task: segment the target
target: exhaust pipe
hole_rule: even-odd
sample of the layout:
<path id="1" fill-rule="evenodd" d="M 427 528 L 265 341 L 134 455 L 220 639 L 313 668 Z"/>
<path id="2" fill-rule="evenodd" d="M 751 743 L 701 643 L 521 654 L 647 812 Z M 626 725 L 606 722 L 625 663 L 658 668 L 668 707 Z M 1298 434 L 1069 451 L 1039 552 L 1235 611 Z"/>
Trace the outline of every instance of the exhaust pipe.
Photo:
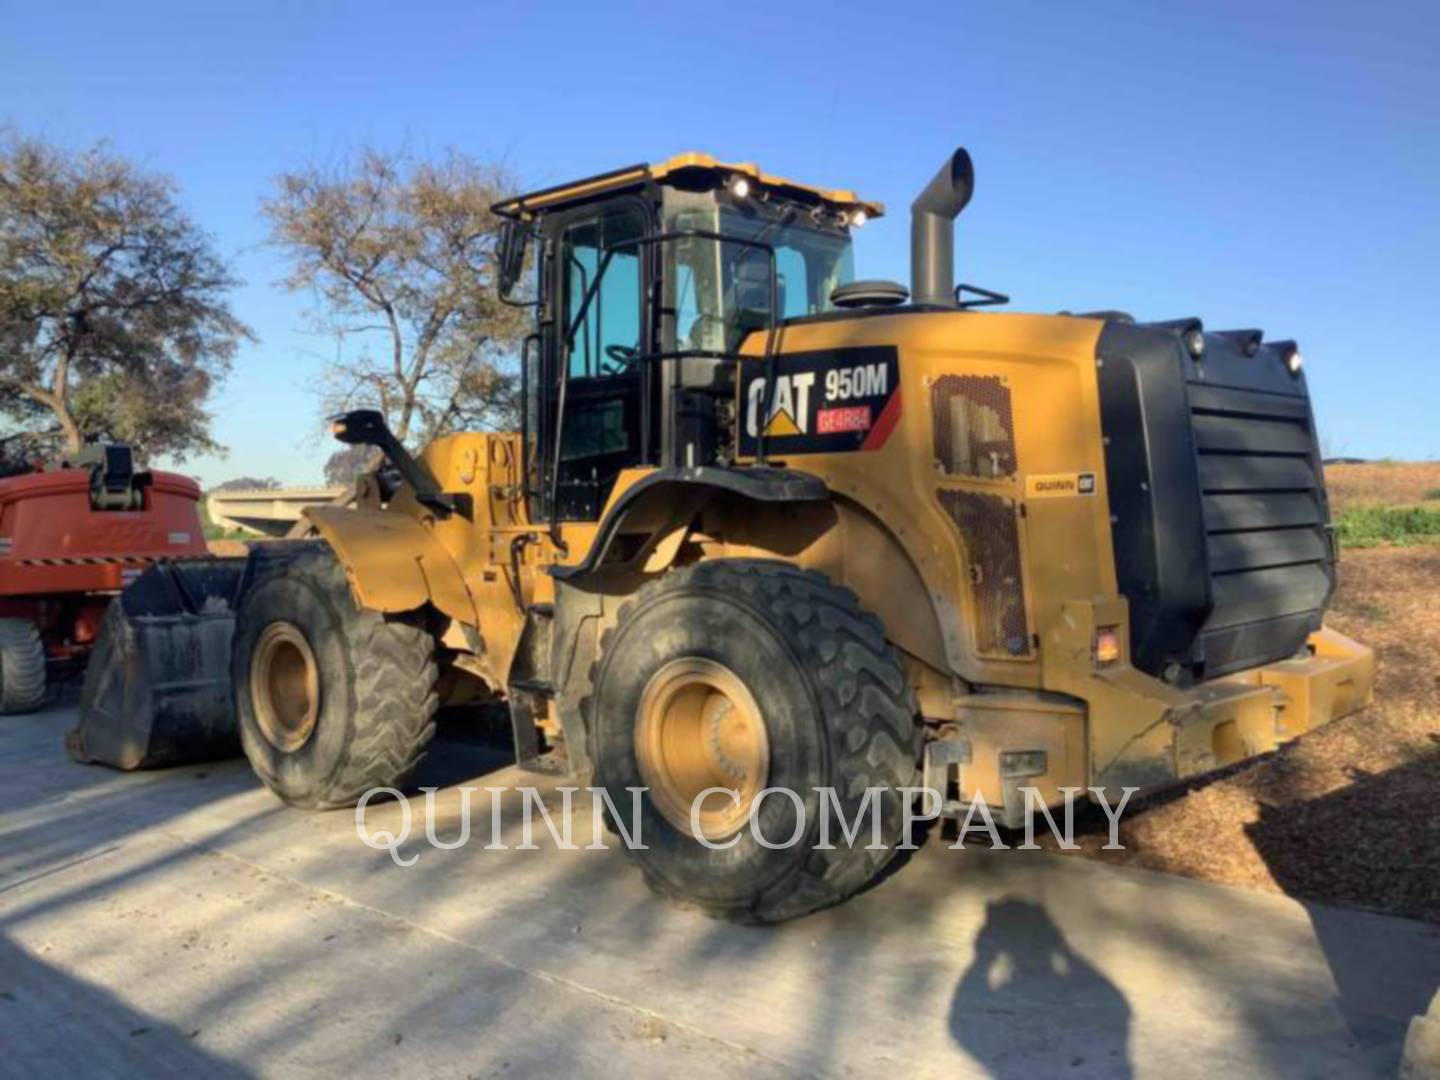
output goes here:
<path id="1" fill-rule="evenodd" d="M 956 306 L 954 291 L 954 220 L 969 202 L 974 190 L 973 163 L 967 151 L 959 147 L 911 205 L 911 300 L 918 305 Z"/>

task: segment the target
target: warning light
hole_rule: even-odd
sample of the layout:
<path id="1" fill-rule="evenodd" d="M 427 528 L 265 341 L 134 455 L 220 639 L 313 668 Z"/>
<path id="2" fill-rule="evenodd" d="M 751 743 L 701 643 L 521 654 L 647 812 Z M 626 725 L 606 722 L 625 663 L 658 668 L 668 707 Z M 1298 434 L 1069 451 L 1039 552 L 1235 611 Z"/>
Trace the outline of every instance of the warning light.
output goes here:
<path id="1" fill-rule="evenodd" d="M 1094 639 L 1094 653 L 1096 663 L 1101 665 L 1114 663 L 1121 658 L 1121 647 L 1118 628 L 1112 626 L 1097 628 Z"/>

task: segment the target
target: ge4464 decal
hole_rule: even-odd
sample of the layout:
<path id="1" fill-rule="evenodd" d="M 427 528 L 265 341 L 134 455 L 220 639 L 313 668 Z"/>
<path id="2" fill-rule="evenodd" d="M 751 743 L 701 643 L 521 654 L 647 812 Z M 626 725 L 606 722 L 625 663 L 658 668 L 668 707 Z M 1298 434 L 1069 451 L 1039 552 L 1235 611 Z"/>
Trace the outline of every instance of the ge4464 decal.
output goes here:
<path id="1" fill-rule="evenodd" d="M 776 381 L 763 424 L 768 450 L 778 454 L 829 453 L 879 449 L 898 423 L 901 402 L 898 351 L 893 347 L 857 347 L 782 355 L 776 361 Z M 740 454 L 755 455 L 767 390 L 763 363 L 743 363 L 740 390 Z"/>

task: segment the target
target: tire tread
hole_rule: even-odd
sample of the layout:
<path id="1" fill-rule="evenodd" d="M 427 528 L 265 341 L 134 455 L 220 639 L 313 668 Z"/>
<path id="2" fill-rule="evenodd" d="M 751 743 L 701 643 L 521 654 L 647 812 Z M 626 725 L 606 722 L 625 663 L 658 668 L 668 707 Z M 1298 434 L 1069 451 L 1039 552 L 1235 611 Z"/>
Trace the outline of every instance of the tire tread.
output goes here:
<path id="1" fill-rule="evenodd" d="M 276 579 L 308 577 L 333 597 L 345 623 L 344 643 L 352 676 L 352 689 L 356 707 L 353 737 L 349 740 L 333 773 L 307 799 L 285 798 L 290 804 L 310 809 L 334 809 L 354 805 L 366 791 L 378 787 L 403 788 L 424 757 L 435 730 L 434 717 L 438 707 L 438 671 L 433 634 L 423 626 L 358 606 L 354 601 L 342 565 L 325 544 L 308 544 L 287 558 L 265 559 L 257 569 L 251 585 Z M 263 759 L 251 753 L 250 760 L 260 778 L 274 791 L 280 792 Z"/>
<path id="2" fill-rule="evenodd" d="M 30 620 L 22 618 L 0 618 L 0 714 L 15 714 L 35 711 L 44 703 L 46 691 L 46 658 L 43 643 L 37 627 Z"/>
<path id="3" fill-rule="evenodd" d="M 916 784 L 923 739 L 915 696 L 879 619 L 864 609 L 854 593 L 820 573 L 777 560 L 729 559 L 702 562 L 672 571 L 640 588 L 621 608 L 614 623 L 604 632 L 590 676 L 591 695 L 580 706 L 593 731 L 595 698 L 606 654 L 626 621 L 656 599 L 675 590 L 703 590 L 742 600 L 768 621 L 793 650 L 802 669 L 810 671 L 826 727 L 831 758 L 830 777 L 847 816 L 857 809 L 867 787 L 895 789 Z M 895 856 L 900 826 L 896 814 L 882 813 L 884 849 L 867 850 L 863 843 L 812 851 L 797 873 L 786 875 L 744 910 L 700 906 L 710 915 L 748 923 L 779 922 L 838 904 L 873 883 Z M 698 903 L 654 875 L 638 860 L 653 891 L 681 902 Z"/>

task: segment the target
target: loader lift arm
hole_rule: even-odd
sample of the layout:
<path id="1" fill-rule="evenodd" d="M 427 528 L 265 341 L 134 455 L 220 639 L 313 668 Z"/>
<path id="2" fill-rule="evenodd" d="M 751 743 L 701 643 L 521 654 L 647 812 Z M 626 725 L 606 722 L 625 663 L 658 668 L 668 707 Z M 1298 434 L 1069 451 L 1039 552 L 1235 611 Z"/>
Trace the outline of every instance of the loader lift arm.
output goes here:
<path id="1" fill-rule="evenodd" d="M 442 492 L 433 475 L 411 455 L 389 429 L 383 416 L 378 410 L 362 409 L 348 412 L 332 418 L 331 433 L 337 440 L 348 445 L 368 445 L 378 448 L 392 464 L 414 493 L 417 502 L 441 514 L 459 513 L 468 517 L 468 496 Z"/>

